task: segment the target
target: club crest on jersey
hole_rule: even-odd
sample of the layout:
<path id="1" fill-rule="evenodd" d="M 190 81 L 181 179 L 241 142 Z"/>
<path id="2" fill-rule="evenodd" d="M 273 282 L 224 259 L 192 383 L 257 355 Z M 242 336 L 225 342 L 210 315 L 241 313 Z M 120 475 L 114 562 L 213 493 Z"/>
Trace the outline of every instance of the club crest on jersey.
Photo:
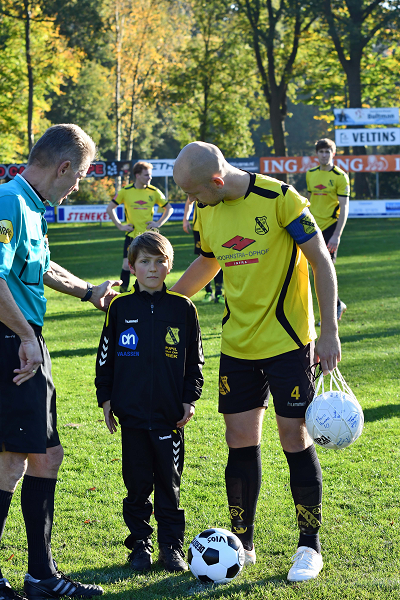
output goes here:
<path id="1" fill-rule="evenodd" d="M 219 391 L 221 395 L 225 395 L 229 393 L 230 392 L 230 388 L 228 384 L 228 377 L 226 376 L 220 376 L 219 383 Z"/>
<path id="2" fill-rule="evenodd" d="M 138 337 L 133 327 L 130 327 L 130 328 L 121 333 L 119 339 L 119 346 L 126 348 L 132 349 L 132 350 L 136 349 L 138 341 Z"/>
<path id="3" fill-rule="evenodd" d="M 173 328 L 169 326 L 167 326 L 167 331 L 165 339 L 166 343 L 172 345 L 176 345 L 178 344 L 180 340 L 179 335 L 179 328 Z"/>
<path id="4" fill-rule="evenodd" d="M 267 219 L 266 215 L 261 217 L 256 217 L 255 220 L 255 233 L 259 235 L 264 235 L 268 233 L 269 229 L 268 225 L 267 224 Z"/>
<path id="5" fill-rule="evenodd" d="M 0 220 L 0 242 L 6 244 L 10 243 L 13 237 L 14 232 L 13 231 L 13 226 L 11 221 L 3 219 L 4 220 Z"/>
<path id="6" fill-rule="evenodd" d="M 306 215 L 300 219 L 300 222 L 303 227 L 305 233 L 309 235 L 315 232 L 315 228 L 316 226 L 310 215 Z"/>

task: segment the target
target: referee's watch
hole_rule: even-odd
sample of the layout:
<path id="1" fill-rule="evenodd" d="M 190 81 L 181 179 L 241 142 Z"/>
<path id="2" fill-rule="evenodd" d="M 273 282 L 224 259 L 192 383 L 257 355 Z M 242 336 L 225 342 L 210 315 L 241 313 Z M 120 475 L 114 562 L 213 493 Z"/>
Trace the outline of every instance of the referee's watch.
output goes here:
<path id="1" fill-rule="evenodd" d="M 87 290 L 85 296 L 82 298 L 81 299 L 82 302 L 87 302 L 91 298 L 93 291 L 93 286 L 91 283 L 87 282 Z"/>

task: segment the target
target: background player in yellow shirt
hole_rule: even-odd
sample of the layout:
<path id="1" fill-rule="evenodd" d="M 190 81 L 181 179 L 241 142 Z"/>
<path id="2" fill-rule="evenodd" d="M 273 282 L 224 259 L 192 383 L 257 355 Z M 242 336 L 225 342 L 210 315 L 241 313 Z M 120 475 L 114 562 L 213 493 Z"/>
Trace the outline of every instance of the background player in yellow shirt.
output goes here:
<path id="1" fill-rule="evenodd" d="M 202 142 L 194 142 L 184 147 L 174 164 L 174 179 L 191 200 L 198 200 L 201 243 L 201 254 L 190 266 L 172 290 L 191 297 L 214 277 L 219 268 L 223 268 L 226 306 L 223 319 L 219 388 L 219 411 L 224 414 L 229 452 L 225 478 L 232 528 L 244 545 L 247 564 L 256 562 L 253 542 L 254 520 L 261 483 L 261 435 L 263 418 L 271 389 L 281 444 L 289 466 L 291 488 L 300 533 L 298 546 L 287 578 L 291 581 L 301 581 L 317 577 L 323 565 L 318 534 L 321 521 L 322 473 L 316 452 L 305 426 L 305 411 L 313 396 L 314 385 L 310 364 L 319 360 L 325 375 L 335 367 L 341 356 L 336 315 L 336 280 L 334 268 L 322 236 L 308 209 L 308 201 L 283 182 L 237 169 L 229 164 L 216 146 Z M 313 352 L 315 333 L 307 259 L 313 269 L 322 322 L 320 337 Z"/>
<path id="2" fill-rule="evenodd" d="M 183 222 L 183 228 L 186 233 L 190 233 L 191 228 L 194 236 L 194 253 L 199 256 L 201 249 L 199 226 L 197 216 L 197 207 L 194 200 L 187 199 L 185 204 Z M 212 302 L 213 300 L 217 303 L 224 304 L 225 302 L 222 291 L 223 279 L 223 272 L 221 269 L 214 278 L 215 292 L 215 296 L 213 296 L 211 282 L 207 283 L 205 287 L 205 292 L 204 302 Z M 193 206 L 193 219 L 192 228 L 189 220 L 190 218 L 192 208 Z"/>
<path id="3" fill-rule="evenodd" d="M 311 169 L 306 173 L 307 188 L 311 205 L 310 210 L 322 232 L 325 241 L 333 262 L 335 263 L 342 233 L 348 218 L 350 186 L 348 174 L 333 163 L 333 158 L 336 152 L 336 145 L 332 140 L 324 138 L 317 141 L 315 145 L 319 166 Z M 337 319 L 340 320 L 347 307 L 345 303 L 338 297 L 337 306 Z"/>
<path id="4" fill-rule="evenodd" d="M 173 208 L 168 202 L 162 192 L 150 184 L 152 177 L 152 172 L 153 166 L 149 163 L 142 161 L 138 161 L 133 167 L 133 174 L 135 178 L 135 182 L 121 189 L 107 207 L 107 212 L 113 222 L 120 231 L 124 231 L 126 236 L 124 241 L 122 269 L 120 278 L 122 281 L 120 292 L 126 292 L 129 286 L 130 273 L 127 255 L 129 246 L 133 238 L 142 233 L 148 229 L 159 228 L 169 219 L 173 212 Z M 116 209 L 119 204 L 124 204 L 126 224 L 121 223 L 116 213 Z M 163 209 L 163 213 L 158 221 L 153 221 L 155 203 Z"/>

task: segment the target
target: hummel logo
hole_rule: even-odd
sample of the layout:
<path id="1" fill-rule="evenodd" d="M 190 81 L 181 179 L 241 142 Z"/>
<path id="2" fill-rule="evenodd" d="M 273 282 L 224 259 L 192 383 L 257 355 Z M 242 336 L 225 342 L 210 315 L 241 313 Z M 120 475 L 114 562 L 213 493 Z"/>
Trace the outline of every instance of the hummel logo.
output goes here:
<path id="1" fill-rule="evenodd" d="M 171 435 L 163 436 L 159 436 L 159 440 L 171 439 L 172 435 L 170 434 Z"/>
<path id="2" fill-rule="evenodd" d="M 240 252 L 241 251 L 247 247 L 255 242 L 255 240 L 241 237 L 242 236 L 238 235 L 233 238 L 222 245 L 222 247 L 233 249 Z"/>
<path id="3" fill-rule="evenodd" d="M 99 365 L 102 366 L 105 364 L 107 356 L 108 348 L 108 344 L 109 340 L 104 335 L 103 342 L 101 355 L 101 359 L 99 359 Z"/>
<path id="4" fill-rule="evenodd" d="M 130 319 L 132 320 L 125 319 L 125 323 L 138 323 L 138 319 Z"/>

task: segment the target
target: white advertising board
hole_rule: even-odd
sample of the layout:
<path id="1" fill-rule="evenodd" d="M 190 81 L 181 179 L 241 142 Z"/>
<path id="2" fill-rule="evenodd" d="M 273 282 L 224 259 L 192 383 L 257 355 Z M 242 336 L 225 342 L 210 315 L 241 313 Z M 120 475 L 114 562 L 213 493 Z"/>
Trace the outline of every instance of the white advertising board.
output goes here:
<path id="1" fill-rule="evenodd" d="M 336 108 L 332 110 L 335 118 L 334 125 L 358 125 L 395 124 L 399 123 L 399 108 L 350 108 L 342 109 Z"/>
<path id="2" fill-rule="evenodd" d="M 112 221 L 106 212 L 107 205 L 73 205 L 67 206 L 60 206 L 57 210 L 57 223 L 79 223 L 102 222 Z M 125 220 L 123 206 L 117 206 L 117 215 L 120 220 Z"/>
<path id="3" fill-rule="evenodd" d="M 400 199 L 395 200 L 351 200 L 349 203 L 349 218 L 367 218 L 400 217 Z"/>
<path id="4" fill-rule="evenodd" d="M 381 129 L 343 129 L 335 130 L 335 140 L 336 146 L 375 146 L 396 145 L 400 145 L 400 128 L 383 128 Z"/>

